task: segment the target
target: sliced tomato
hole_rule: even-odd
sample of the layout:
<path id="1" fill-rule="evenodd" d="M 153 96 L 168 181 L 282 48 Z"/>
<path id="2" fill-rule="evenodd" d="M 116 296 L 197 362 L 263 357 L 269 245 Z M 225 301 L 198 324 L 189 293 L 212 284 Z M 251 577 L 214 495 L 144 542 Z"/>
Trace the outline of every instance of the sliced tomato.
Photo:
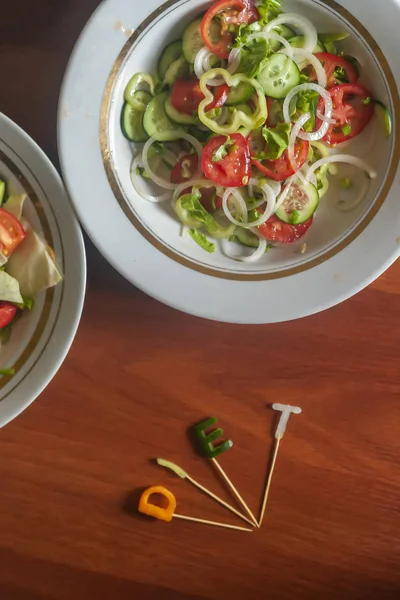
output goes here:
<path id="1" fill-rule="evenodd" d="M 26 237 L 26 234 L 20 222 L 11 213 L 0 207 L 0 250 L 3 255 L 10 256 Z"/>
<path id="2" fill-rule="evenodd" d="M 337 122 L 333 125 L 331 125 L 324 139 L 329 145 L 333 146 L 349 140 L 360 134 L 368 124 L 374 115 L 374 104 L 371 93 L 363 86 L 359 84 L 345 84 L 336 86 L 329 91 L 333 102 L 333 109 L 332 118 Z M 323 112 L 324 108 L 323 100 L 321 99 L 319 105 L 319 110 Z M 317 128 L 321 127 L 321 121 L 317 119 Z"/>
<path id="3" fill-rule="evenodd" d="M 197 170 L 198 164 L 198 158 L 197 153 L 193 155 L 187 155 L 181 158 L 174 167 L 171 171 L 170 176 L 170 182 L 177 184 L 183 183 L 192 179 Z"/>
<path id="4" fill-rule="evenodd" d="M 253 158 L 252 162 L 259 170 L 262 173 L 269 178 L 279 182 L 285 180 L 294 174 L 294 170 L 289 159 L 288 151 L 286 150 L 278 160 L 266 160 L 260 161 Z M 297 168 L 300 169 L 306 161 L 309 153 L 309 142 L 302 140 L 298 140 L 295 144 L 294 152 Z"/>
<path id="5" fill-rule="evenodd" d="M 206 112 L 213 109 L 222 107 L 225 103 L 228 97 L 229 91 L 229 86 L 225 84 L 225 85 L 218 86 L 215 88 L 214 98 L 212 102 L 206 107 Z"/>
<path id="6" fill-rule="evenodd" d="M 10 324 L 14 319 L 16 315 L 18 309 L 16 305 L 9 302 L 4 301 L 0 301 L 0 329 L 2 329 Z"/>
<path id="7" fill-rule="evenodd" d="M 230 138 L 232 145 L 228 148 L 226 156 L 220 160 L 215 161 L 215 152 L 228 141 L 228 137 L 223 135 L 212 138 L 204 148 L 202 158 L 202 168 L 204 173 L 207 178 L 213 181 L 218 185 L 226 187 L 240 187 L 248 184 L 251 174 L 251 157 L 250 148 L 247 140 L 240 134 L 231 134 Z"/>
<path id="8" fill-rule="evenodd" d="M 220 58 L 227 59 L 230 53 L 230 46 L 236 34 L 231 30 L 233 25 L 238 27 L 242 24 L 250 24 L 260 19 L 260 15 L 256 7 L 251 0 L 219 0 L 208 10 L 203 18 L 201 25 L 201 36 L 206 46 L 215 54 Z"/>
<path id="9" fill-rule="evenodd" d="M 200 88 L 199 81 L 195 76 L 188 79 L 181 78 L 176 81 L 171 90 L 171 103 L 176 110 L 182 113 L 191 115 L 197 111 L 200 103 L 204 98 L 204 95 Z"/>
<path id="10" fill-rule="evenodd" d="M 300 239 L 308 230 L 311 226 L 313 221 L 313 217 L 301 224 L 295 225 L 285 223 L 273 214 L 266 223 L 258 227 L 260 234 L 270 241 L 286 244 L 292 243 Z"/>
<path id="11" fill-rule="evenodd" d="M 342 69 L 345 73 L 348 83 L 352 84 L 356 83 L 358 79 L 358 75 L 357 71 L 352 64 L 343 58 L 329 53 L 318 53 L 314 56 L 323 64 L 327 77 L 327 88 L 329 89 L 341 83 L 335 76 L 335 72 L 337 68 Z M 317 80 L 316 72 L 313 70 L 308 79 L 312 82 Z"/>

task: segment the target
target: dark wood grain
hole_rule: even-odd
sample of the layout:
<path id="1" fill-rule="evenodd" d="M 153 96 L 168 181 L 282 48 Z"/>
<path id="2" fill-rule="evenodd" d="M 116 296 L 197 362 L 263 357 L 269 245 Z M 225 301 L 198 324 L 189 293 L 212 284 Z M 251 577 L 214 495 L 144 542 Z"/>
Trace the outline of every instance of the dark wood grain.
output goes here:
<path id="1" fill-rule="evenodd" d="M 119 277 L 88 242 L 89 283 L 86 304 L 79 332 L 69 355 L 53 382 L 29 410 L 0 432 L 0 600 L 244 599 L 315 600 L 392 600 L 400 598 L 400 424 L 399 263 L 359 296 L 328 312 L 296 323 L 258 327 L 240 327 L 207 322 L 176 312 L 143 295 Z M 0 109 L 26 129 L 58 165 L 56 149 L 56 110 L 60 84 L 69 54 L 82 27 L 98 3 L 94 0 L 15 0 L 1 2 L 0 25 Z M 236 445 L 220 460 L 254 511 L 258 511 L 271 447 L 272 414 L 267 405 L 275 401 L 302 405 L 303 415 L 292 418 L 280 451 L 263 529 L 252 533 L 230 532 L 179 522 L 167 524 L 138 517 L 131 507 L 138 489 L 161 482 L 177 494 L 180 512 L 238 523 L 235 518 L 187 484 L 155 466 L 149 459 L 160 456 L 176 461 L 207 486 L 230 498 L 208 464 L 195 455 L 186 434 L 187 425 L 214 413 Z"/>

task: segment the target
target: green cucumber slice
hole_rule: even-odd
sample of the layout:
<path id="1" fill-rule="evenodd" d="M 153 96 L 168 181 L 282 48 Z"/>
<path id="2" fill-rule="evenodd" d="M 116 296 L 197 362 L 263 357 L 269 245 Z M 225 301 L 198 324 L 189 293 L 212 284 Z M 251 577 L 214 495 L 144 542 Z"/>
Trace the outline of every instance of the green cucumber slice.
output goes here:
<path id="1" fill-rule="evenodd" d="M 175 123 L 186 125 L 192 125 L 198 122 L 198 115 L 196 114 L 190 115 L 179 111 L 172 105 L 171 100 L 171 94 L 168 94 L 165 103 L 165 111 L 167 116 Z"/>
<path id="2" fill-rule="evenodd" d="M 143 127 L 148 135 L 158 141 L 173 141 L 180 138 L 184 130 L 168 118 L 165 109 L 165 103 L 168 96 L 168 92 L 163 92 L 154 97 L 148 104 L 143 117 Z"/>
<path id="3" fill-rule="evenodd" d="M 2 205 L 5 199 L 6 191 L 6 183 L 2 180 L 0 180 L 0 206 Z"/>
<path id="4" fill-rule="evenodd" d="M 319 202 L 319 194 L 316 188 L 313 184 L 304 184 L 300 181 L 292 184 L 291 189 L 286 199 L 281 207 L 276 212 L 276 216 L 285 223 L 295 224 L 299 224 L 304 222 L 311 218 L 318 206 Z"/>
<path id="5" fill-rule="evenodd" d="M 235 236 L 240 243 L 245 246 L 254 248 L 258 248 L 260 242 L 258 236 L 253 233 L 247 229 L 241 227 L 237 227 L 235 231 Z"/>
<path id="6" fill-rule="evenodd" d="M 186 28 L 183 34 L 182 45 L 183 54 L 185 58 L 188 62 L 193 64 L 196 56 L 198 52 L 204 45 L 204 43 L 201 34 L 200 28 L 202 21 L 202 17 L 200 17 L 191 22 Z"/>
<path id="7" fill-rule="evenodd" d="M 290 45 L 294 48 L 304 48 L 305 38 L 304 36 L 296 36 L 291 38 L 288 41 Z M 326 48 L 322 45 L 320 41 L 318 41 L 316 46 L 313 52 L 314 54 L 326 52 Z"/>
<path id="8" fill-rule="evenodd" d="M 170 65 L 166 72 L 164 80 L 164 84 L 168 85 L 168 86 L 172 87 L 177 80 L 182 77 L 189 73 L 189 65 L 185 59 L 183 55 L 182 55 Z"/>
<path id="9" fill-rule="evenodd" d="M 383 126 L 386 137 L 389 139 L 391 135 L 392 131 L 392 118 L 390 113 L 386 106 L 382 102 L 375 100 L 375 112 L 378 118 L 381 122 Z"/>
<path id="10" fill-rule="evenodd" d="M 296 63 L 285 55 L 277 53 L 270 58 L 261 72 L 258 76 L 257 79 L 263 88 L 266 95 L 276 99 L 285 98 L 290 91 L 295 87 L 300 84 L 300 72 Z"/>
<path id="11" fill-rule="evenodd" d="M 285 25 L 280 25 L 273 29 L 273 31 L 282 37 L 288 40 L 294 36 L 295 32 L 291 29 Z M 272 52 L 277 52 L 281 47 L 281 43 L 277 40 L 270 40 L 270 44 Z"/>
<path id="12" fill-rule="evenodd" d="M 236 86 L 230 88 L 226 102 L 227 106 L 240 104 L 245 102 L 250 99 L 254 92 L 254 87 L 249 83 L 245 82 L 241 82 Z"/>
<path id="13" fill-rule="evenodd" d="M 162 53 L 158 63 L 158 73 L 160 80 L 164 80 L 167 72 L 172 63 L 176 61 L 182 54 L 182 40 L 178 40 L 167 45 Z"/>
<path id="14" fill-rule="evenodd" d="M 147 140 L 148 136 L 142 125 L 143 117 L 147 106 L 152 99 L 153 98 L 150 93 L 143 91 L 138 91 L 134 93 L 133 98 L 138 102 L 134 102 L 135 106 L 126 102 L 123 107 L 121 121 L 122 132 L 129 141 L 136 142 L 143 142 Z"/>

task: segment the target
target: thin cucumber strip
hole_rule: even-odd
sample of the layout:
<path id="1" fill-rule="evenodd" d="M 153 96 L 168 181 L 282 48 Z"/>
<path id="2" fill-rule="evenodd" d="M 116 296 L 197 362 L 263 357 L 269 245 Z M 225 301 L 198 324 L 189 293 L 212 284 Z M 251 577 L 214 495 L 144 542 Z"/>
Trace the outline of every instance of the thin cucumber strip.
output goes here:
<path id="1" fill-rule="evenodd" d="M 386 106 L 380 101 L 375 101 L 375 113 L 382 124 L 387 139 L 389 139 L 392 133 L 393 126 L 392 123 L 392 118 L 390 113 Z"/>
<path id="2" fill-rule="evenodd" d="M 178 40 L 169 44 L 162 53 L 158 63 L 158 74 L 161 81 L 164 80 L 169 67 L 174 62 L 182 55 L 182 40 Z"/>
<path id="3" fill-rule="evenodd" d="M 121 125 L 123 133 L 128 140 L 137 143 L 146 141 L 148 136 L 142 125 L 143 117 L 147 106 L 152 99 L 152 95 L 147 92 L 139 90 L 133 94 L 133 99 L 137 102 L 131 103 L 126 102 L 123 107 L 121 119 Z"/>

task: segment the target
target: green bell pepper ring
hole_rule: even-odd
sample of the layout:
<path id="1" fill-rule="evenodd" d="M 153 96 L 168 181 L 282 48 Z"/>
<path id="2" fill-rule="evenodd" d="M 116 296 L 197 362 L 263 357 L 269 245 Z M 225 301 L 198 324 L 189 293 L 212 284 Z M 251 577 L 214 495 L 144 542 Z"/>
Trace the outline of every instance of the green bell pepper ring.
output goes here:
<path id="1" fill-rule="evenodd" d="M 232 75 L 224 69 L 220 68 L 215 68 L 205 73 L 200 79 L 200 87 L 205 97 L 198 106 L 198 114 L 202 123 L 215 133 L 225 135 L 232 134 L 238 132 L 239 128 L 243 127 L 251 131 L 260 127 L 265 123 L 268 113 L 265 95 L 261 85 L 254 79 L 250 79 L 243 74 Z M 220 126 L 216 121 L 209 116 L 206 111 L 207 106 L 215 99 L 207 84 L 208 80 L 221 76 L 229 87 L 234 87 L 243 82 L 249 84 L 253 87 L 257 97 L 257 107 L 250 115 L 241 110 L 240 105 L 236 107 L 229 107 L 232 111 L 230 121 Z"/>
<path id="2" fill-rule="evenodd" d="M 149 86 L 150 92 L 155 97 L 155 83 L 153 77 L 152 77 L 146 73 L 136 73 L 130 80 L 127 85 L 125 89 L 124 96 L 125 101 L 133 106 L 137 109 L 137 100 L 134 96 L 135 92 L 138 91 L 138 87 L 143 83 L 145 83 Z"/>
<path id="3" fill-rule="evenodd" d="M 213 426 L 217 422 L 216 418 L 212 417 L 205 420 L 193 427 L 194 436 L 198 444 L 200 450 L 207 458 L 211 459 L 215 458 L 232 447 L 234 443 L 230 440 L 227 440 L 217 446 L 214 445 L 214 442 L 223 436 L 223 430 L 220 428 L 214 430 L 210 433 L 206 435 L 206 430 Z"/>

